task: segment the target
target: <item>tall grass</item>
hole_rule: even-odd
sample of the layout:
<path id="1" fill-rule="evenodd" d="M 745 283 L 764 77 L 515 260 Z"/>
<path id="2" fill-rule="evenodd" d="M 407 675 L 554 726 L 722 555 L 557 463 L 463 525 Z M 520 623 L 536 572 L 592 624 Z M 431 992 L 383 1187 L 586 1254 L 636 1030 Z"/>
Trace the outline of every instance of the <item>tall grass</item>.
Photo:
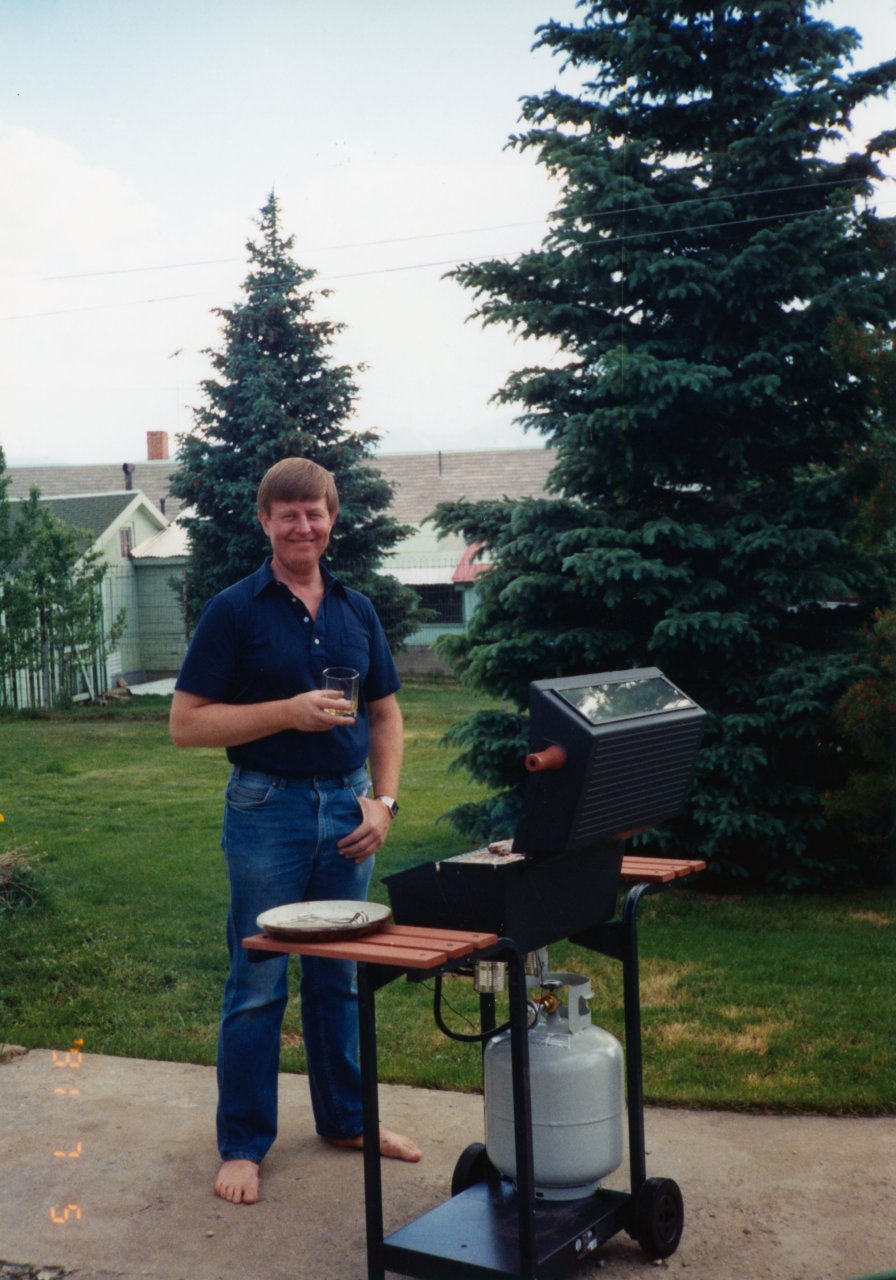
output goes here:
<path id="1" fill-rule="evenodd" d="M 37 903 L 0 917 L 0 1041 L 47 1047 L 65 1046 L 80 1036 L 87 1051 L 211 1064 L 226 963 L 223 929 L 228 894 L 218 835 L 227 764 L 220 750 L 177 751 L 168 740 L 165 699 L 136 699 L 128 707 L 61 717 L 0 720 L 0 848 L 27 847 L 42 855 Z M 683 891 L 647 899 L 641 906 L 642 988 L 646 1094 L 652 1102 L 873 1114 L 892 1110 L 892 981 L 894 950 L 891 903 L 869 893 L 839 899 L 774 897 L 716 900 Z M 387 902 L 381 877 L 404 866 L 460 852 L 464 845 L 439 815 L 477 794 L 463 775 L 449 772 L 452 753 L 438 744 L 449 723 L 470 711 L 470 695 L 450 683 L 411 684 L 401 695 L 406 721 L 406 758 L 399 815 L 376 869 L 372 896 Z M 476 1089 L 481 1081 L 478 1050 L 443 1038 L 432 1022 L 428 990 L 399 979 L 377 997 L 381 1078 L 437 1087 Z M 586 970 L 593 976 L 595 1020 L 622 1037 L 619 966 L 565 943 L 551 950 L 554 967 Z M 304 1069 L 298 1011 L 293 1001 L 287 1015 L 282 1068 Z M 475 1001 L 465 980 L 447 982 L 448 1020 L 475 1019 Z"/>

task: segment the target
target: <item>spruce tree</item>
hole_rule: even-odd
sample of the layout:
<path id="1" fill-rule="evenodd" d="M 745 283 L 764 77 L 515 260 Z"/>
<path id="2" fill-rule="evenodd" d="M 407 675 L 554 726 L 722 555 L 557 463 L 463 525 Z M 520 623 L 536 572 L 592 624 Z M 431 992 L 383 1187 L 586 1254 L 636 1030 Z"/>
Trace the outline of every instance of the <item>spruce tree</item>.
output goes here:
<path id="1" fill-rule="evenodd" d="M 465 265 L 455 274 L 477 297 L 480 320 L 556 343 L 557 361 L 513 373 L 497 398 L 522 405 L 521 422 L 556 448 L 552 501 L 443 506 L 438 525 L 484 544 L 495 567 L 480 580 L 482 604 L 466 636 L 442 648 L 466 680 L 524 709 L 530 679 L 655 664 L 708 710 L 708 728 L 688 814 L 639 840 L 665 852 L 705 856 L 718 878 L 778 886 L 847 882 L 881 870 L 823 815 L 822 797 L 842 784 L 845 762 L 831 708 L 854 677 L 862 627 L 887 599 L 891 565 L 859 536 L 857 472 L 846 455 L 866 449 L 874 413 L 871 381 L 836 360 L 837 325 L 893 330 L 895 220 L 879 217 L 869 204 L 880 161 L 896 141 L 892 132 L 847 155 L 844 140 L 852 110 L 896 83 L 896 60 L 863 72 L 845 69 L 859 37 L 816 18 L 805 0 L 758 0 L 746 5 L 700 0 L 609 0 L 586 4 L 580 25 L 546 24 L 538 41 L 562 56 L 583 87 L 525 98 L 517 148 L 533 150 L 563 190 L 543 247 L 517 259 Z M 525 718 L 507 709 L 467 721 L 453 732 L 474 775 L 499 790 L 490 800 L 455 811 L 456 822 L 474 838 L 508 834 L 521 784 Z"/>
<path id="2" fill-rule="evenodd" d="M 321 465 L 334 475 L 341 502 L 327 557 L 342 579 L 371 597 L 392 643 L 397 646 L 414 628 L 415 595 L 390 576 L 375 572 L 383 559 L 409 531 L 387 515 L 392 489 L 370 462 L 378 436 L 373 430 L 356 431 L 347 426 L 357 394 L 352 368 L 332 362 L 330 347 L 343 326 L 314 316 L 315 301 L 329 292 L 308 288 L 316 273 L 299 265 L 292 256 L 294 237 L 282 235 L 279 205 L 273 192 L 260 212 L 258 238 L 247 243 L 250 269 L 244 283 L 244 299 L 230 308 L 215 309 L 222 322 L 223 344 L 209 354 L 216 376 L 203 382 L 204 403 L 194 411 L 194 430 L 178 438 L 179 459 L 171 490 L 193 510 L 184 520 L 190 535 L 190 559 L 187 571 L 189 609 L 193 618 L 213 594 L 257 569 L 269 548 L 256 515 L 256 490 L 265 470 L 284 457 L 301 455 Z"/>

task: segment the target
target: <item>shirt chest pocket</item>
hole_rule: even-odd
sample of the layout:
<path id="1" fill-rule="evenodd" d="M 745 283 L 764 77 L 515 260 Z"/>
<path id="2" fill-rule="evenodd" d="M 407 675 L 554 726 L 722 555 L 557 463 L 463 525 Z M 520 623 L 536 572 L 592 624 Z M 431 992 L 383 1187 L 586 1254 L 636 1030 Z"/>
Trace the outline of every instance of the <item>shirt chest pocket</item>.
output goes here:
<path id="1" fill-rule="evenodd" d="M 364 676 L 369 666 L 370 660 L 370 636 L 367 628 L 354 610 L 347 608 L 334 609 L 332 603 L 328 600 L 324 617 L 325 647 L 330 665 L 352 666 Z"/>
<path id="2" fill-rule="evenodd" d="M 365 636 L 350 635 L 345 637 L 332 657 L 332 665 L 340 665 L 352 668 L 358 671 L 362 688 L 369 669 L 370 661 L 370 651 L 369 642 Z"/>

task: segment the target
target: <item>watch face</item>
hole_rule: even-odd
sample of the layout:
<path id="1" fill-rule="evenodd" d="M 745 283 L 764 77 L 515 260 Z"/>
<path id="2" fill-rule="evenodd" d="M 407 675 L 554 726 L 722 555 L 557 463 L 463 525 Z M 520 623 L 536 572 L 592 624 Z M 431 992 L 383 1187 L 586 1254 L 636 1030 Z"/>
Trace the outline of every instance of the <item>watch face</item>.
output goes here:
<path id="1" fill-rule="evenodd" d="M 399 807 L 396 801 L 390 797 L 378 797 L 381 803 L 385 804 L 393 818 L 398 814 Z"/>

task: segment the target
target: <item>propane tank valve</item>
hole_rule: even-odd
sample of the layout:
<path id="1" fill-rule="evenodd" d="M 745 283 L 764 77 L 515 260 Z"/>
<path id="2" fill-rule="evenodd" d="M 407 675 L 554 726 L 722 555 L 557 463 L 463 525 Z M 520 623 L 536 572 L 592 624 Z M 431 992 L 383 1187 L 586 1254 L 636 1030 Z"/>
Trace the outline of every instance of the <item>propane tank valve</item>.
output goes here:
<path id="1" fill-rule="evenodd" d="M 561 1006 L 561 1001 L 558 993 L 562 984 L 556 980 L 546 978 L 543 982 L 541 995 L 532 997 L 532 1002 L 540 1007 L 545 1015 L 553 1015 Z"/>

